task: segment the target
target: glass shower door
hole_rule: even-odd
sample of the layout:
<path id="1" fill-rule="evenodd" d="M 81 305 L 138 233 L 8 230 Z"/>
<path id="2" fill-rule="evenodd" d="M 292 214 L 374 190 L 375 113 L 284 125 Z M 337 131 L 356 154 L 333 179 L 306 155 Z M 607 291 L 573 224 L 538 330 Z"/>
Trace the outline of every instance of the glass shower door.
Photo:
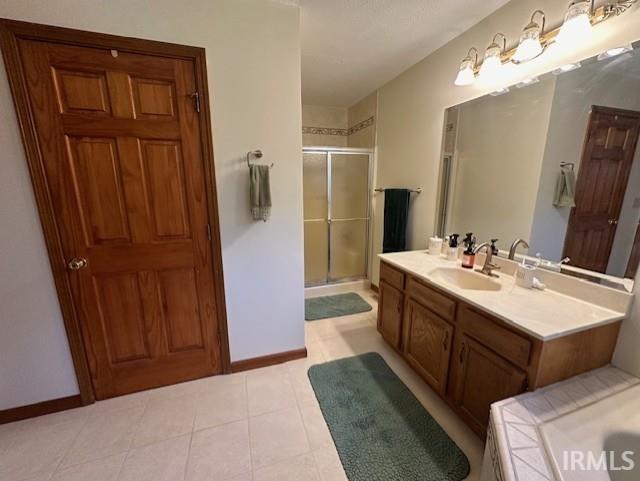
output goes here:
<path id="1" fill-rule="evenodd" d="M 324 152 L 303 152 L 303 159 L 304 235 L 305 285 L 314 285 L 326 283 L 328 278 L 329 225 L 328 220 L 328 154 Z"/>
<path id="2" fill-rule="evenodd" d="M 352 153 L 330 153 L 328 169 L 330 186 L 329 211 L 329 268 L 328 277 L 330 281 L 366 277 L 369 204 L 369 155 Z"/>

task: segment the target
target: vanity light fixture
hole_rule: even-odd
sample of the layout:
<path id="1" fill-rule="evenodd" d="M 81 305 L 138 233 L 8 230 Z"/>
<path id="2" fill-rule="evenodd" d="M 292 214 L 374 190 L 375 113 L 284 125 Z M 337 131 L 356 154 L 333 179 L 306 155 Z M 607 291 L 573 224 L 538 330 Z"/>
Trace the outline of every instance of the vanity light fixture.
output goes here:
<path id="1" fill-rule="evenodd" d="M 474 83 L 476 79 L 475 74 L 475 70 L 477 65 L 478 59 L 478 51 L 473 46 L 468 52 L 467 56 L 463 59 L 460 65 L 459 71 L 454 83 L 457 86 L 465 86 Z M 472 58 L 472 52 L 475 55 Z"/>
<path id="2" fill-rule="evenodd" d="M 577 63 L 572 63 L 566 64 L 556 69 L 551 72 L 555 75 L 560 75 L 567 72 L 575 70 L 581 67 L 583 65 L 579 62 L 575 62 Z"/>
<path id="3" fill-rule="evenodd" d="M 497 34 L 485 52 L 484 61 L 479 66 L 477 49 L 472 48 L 461 63 L 455 83 L 458 87 L 475 83 L 477 71 L 482 81 L 497 82 L 504 66 L 503 62 L 510 62 L 515 65 L 532 59 L 555 47 L 567 50 L 577 46 L 582 47 L 591 39 L 593 27 L 610 19 L 622 15 L 639 2 L 639 0 L 609 0 L 603 5 L 596 7 L 595 0 L 574 0 L 570 5 L 565 16 L 563 26 L 544 32 L 546 20 L 544 12 L 537 10 L 532 14 L 530 22 L 524 29 L 517 47 L 506 51 L 506 37 L 502 34 Z M 609 58 L 629 51 L 631 46 L 609 49 L 601 55 L 599 59 Z M 557 75 L 581 67 L 579 62 L 561 67 L 553 72 Z M 502 42 L 498 42 L 498 37 L 502 37 Z M 474 51 L 475 58 L 471 55 Z"/>
<path id="4" fill-rule="evenodd" d="M 485 81 L 494 81 L 498 79 L 503 67 L 502 60 L 502 56 L 505 52 L 506 48 L 506 36 L 501 33 L 497 33 L 493 38 L 492 43 L 487 48 L 485 52 L 484 59 L 479 72 L 480 78 Z M 500 36 L 502 39 L 502 46 L 498 43 Z"/>
<path id="5" fill-rule="evenodd" d="M 520 39 L 519 44 L 512 58 L 513 63 L 522 63 L 533 59 L 542 54 L 546 46 L 541 42 L 541 36 L 543 35 L 546 21 L 545 13 L 541 10 L 537 10 L 532 13 L 530 23 L 524 29 Z M 536 22 L 536 16 L 540 16 L 540 22 Z"/>
<path id="6" fill-rule="evenodd" d="M 630 44 L 625 46 L 612 48 L 598 55 L 597 60 L 603 60 L 609 58 L 615 57 L 622 54 L 633 50 L 633 48 Z"/>
<path id="7" fill-rule="evenodd" d="M 568 48 L 581 44 L 590 39 L 592 32 L 592 19 L 594 12 L 594 0 L 581 0 L 571 3 L 565 17 L 564 22 L 556 38 L 556 43 L 563 48 Z"/>

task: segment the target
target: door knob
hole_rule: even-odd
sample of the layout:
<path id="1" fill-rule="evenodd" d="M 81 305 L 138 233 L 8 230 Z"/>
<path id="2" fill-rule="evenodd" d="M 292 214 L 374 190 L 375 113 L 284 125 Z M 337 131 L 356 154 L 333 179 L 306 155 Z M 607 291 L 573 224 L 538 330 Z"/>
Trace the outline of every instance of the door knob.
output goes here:
<path id="1" fill-rule="evenodd" d="M 87 265 L 87 261 L 85 258 L 79 257 L 75 257 L 69 261 L 67 265 L 70 270 L 76 271 L 85 268 Z"/>

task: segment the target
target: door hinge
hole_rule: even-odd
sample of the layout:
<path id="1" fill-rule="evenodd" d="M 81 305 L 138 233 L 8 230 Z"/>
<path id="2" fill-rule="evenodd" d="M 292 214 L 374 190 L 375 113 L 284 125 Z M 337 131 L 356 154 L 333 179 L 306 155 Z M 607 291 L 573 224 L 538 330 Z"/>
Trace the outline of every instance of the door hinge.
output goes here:
<path id="1" fill-rule="evenodd" d="M 212 239 L 211 226 L 208 222 L 206 229 L 207 229 L 207 237 L 210 242 Z"/>
<path id="2" fill-rule="evenodd" d="M 199 113 L 201 110 L 200 95 L 197 91 L 191 94 L 191 98 L 192 98 L 194 103 L 194 107 L 195 111 Z"/>

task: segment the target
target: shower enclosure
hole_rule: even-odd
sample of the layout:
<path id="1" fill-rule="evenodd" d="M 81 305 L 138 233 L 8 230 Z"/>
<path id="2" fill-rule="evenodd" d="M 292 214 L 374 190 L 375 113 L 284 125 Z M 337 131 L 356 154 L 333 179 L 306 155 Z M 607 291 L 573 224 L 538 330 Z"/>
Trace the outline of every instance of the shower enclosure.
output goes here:
<path id="1" fill-rule="evenodd" d="M 305 283 L 306 287 L 365 278 L 367 274 L 369 235 L 369 224 L 372 150 L 365 149 L 315 147 L 305 147 L 303 151 L 304 227 L 305 249 Z"/>

